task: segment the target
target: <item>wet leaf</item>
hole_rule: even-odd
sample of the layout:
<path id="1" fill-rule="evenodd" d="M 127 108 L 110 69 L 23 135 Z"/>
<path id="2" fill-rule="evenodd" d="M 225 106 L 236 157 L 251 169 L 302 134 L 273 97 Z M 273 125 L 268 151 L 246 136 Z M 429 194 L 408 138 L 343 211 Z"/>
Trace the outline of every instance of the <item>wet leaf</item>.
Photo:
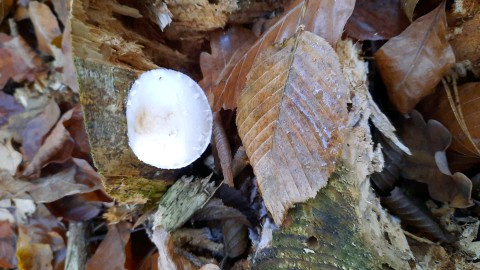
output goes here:
<path id="1" fill-rule="evenodd" d="M 400 35 L 389 40 L 375 55 L 375 59 L 387 88 L 390 99 L 399 112 L 406 113 L 412 111 L 416 104 L 424 97 L 432 93 L 435 87 L 449 70 L 455 62 L 455 58 L 452 49 L 445 36 L 447 27 L 446 23 L 445 6 L 445 2 L 434 10 L 414 22 L 404 31 Z"/>
<path id="2" fill-rule="evenodd" d="M 248 231 L 246 226 L 234 220 L 226 220 L 223 224 L 223 237 L 225 248 L 225 252 L 228 257 L 233 258 L 237 257 L 241 255 L 246 251 L 248 244 Z"/>
<path id="3" fill-rule="evenodd" d="M 290 37 L 296 32 L 300 25 L 304 25 L 304 29 L 323 37 L 331 44 L 335 44 L 343 32 L 344 25 L 353 11 L 355 0 L 313 0 L 311 1 L 295 1 L 289 9 L 268 29 L 264 33 L 233 66 L 230 72 L 226 72 L 219 76 L 216 84 L 206 90 L 210 97 L 213 97 L 212 108 L 215 111 L 219 111 L 222 107 L 225 109 L 234 109 L 240 94 L 246 84 L 246 78 L 258 56 L 262 54 L 265 50 L 275 43 L 279 43 Z"/>
<path id="4" fill-rule="evenodd" d="M 413 111 L 410 119 L 403 121 L 400 133 L 405 145 L 409 147 L 412 152 L 412 156 L 406 156 L 404 165 L 401 170 L 401 174 L 403 177 L 428 184 L 429 193 L 432 198 L 444 202 L 449 202 L 452 207 L 461 208 L 472 206 L 471 196 L 472 184 L 469 178 L 460 173 L 451 174 L 446 161 L 445 151 L 450 144 L 451 140 L 451 136 L 448 130 L 439 122 L 435 120 L 429 120 L 426 124 L 420 113 Z"/>
<path id="5" fill-rule="evenodd" d="M 353 38 L 360 40 L 376 40 L 389 39 L 401 33 L 409 24 L 408 18 L 405 16 L 401 6 L 400 0 L 357 0 L 355 4 L 355 8 L 345 27 L 346 33 Z"/>
<path id="6" fill-rule="evenodd" d="M 49 7 L 45 4 L 35 1 L 29 2 L 28 8 L 30 17 L 35 31 L 35 35 L 37 39 L 38 45 L 38 49 L 45 54 L 53 56 L 52 45 L 55 46 L 60 47 L 59 41 L 61 40 L 61 32 L 58 23 L 57 19 Z M 56 44 L 52 44 L 55 42 Z"/>
<path id="7" fill-rule="evenodd" d="M 336 53 L 324 39 L 305 31 L 288 40 L 281 46 L 271 47 L 259 56 L 247 78 L 246 86 L 238 101 L 237 126 L 248 156 L 253 167 L 267 209 L 271 212 L 276 224 L 281 224 L 285 213 L 295 203 L 304 201 L 315 196 L 318 190 L 326 185 L 328 178 L 335 168 L 335 163 L 340 151 L 343 139 L 343 133 L 347 117 L 348 88 L 342 74 Z"/>
<path id="8" fill-rule="evenodd" d="M 104 239 L 100 244 L 94 254 L 87 262 L 85 266 L 85 270 L 90 270 L 105 269 L 105 263 L 108 263 L 109 269 L 116 270 L 125 269 L 126 252 L 125 247 L 130 237 L 130 223 L 123 221 L 116 224 L 109 225 L 107 234 Z"/>
<path id="9" fill-rule="evenodd" d="M 1 126 L 7 123 L 10 116 L 24 111 L 24 108 L 20 104 L 16 102 L 13 96 L 7 94 L 2 91 L 0 91 L 0 126 Z"/>

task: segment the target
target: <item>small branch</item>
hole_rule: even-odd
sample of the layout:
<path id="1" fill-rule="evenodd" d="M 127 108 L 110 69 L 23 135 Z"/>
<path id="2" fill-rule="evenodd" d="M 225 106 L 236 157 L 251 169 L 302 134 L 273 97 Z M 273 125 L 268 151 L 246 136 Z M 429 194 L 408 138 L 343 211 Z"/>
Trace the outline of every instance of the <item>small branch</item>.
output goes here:
<path id="1" fill-rule="evenodd" d="M 86 248 L 86 233 L 87 223 L 83 222 L 70 222 L 68 231 L 67 236 L 68 234 L 67 250 L 65 266 L 64 270 L 83 270 L 87 259 L 86 256 L 87 251 Z"/>

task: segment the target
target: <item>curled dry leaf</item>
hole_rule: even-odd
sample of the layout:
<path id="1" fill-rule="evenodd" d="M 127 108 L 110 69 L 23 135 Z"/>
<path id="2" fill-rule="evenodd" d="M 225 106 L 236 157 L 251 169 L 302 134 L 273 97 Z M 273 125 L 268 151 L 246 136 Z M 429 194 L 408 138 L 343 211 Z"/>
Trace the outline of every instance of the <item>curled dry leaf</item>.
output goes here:
<path id="1" fill-rule="evenodd" d="M 372 174 L 371 179 L 374 184 L 379 190 L 385 194 L 389 192 L 394 188 L 395 184 L 399 177 L 402 164 L 404 158 L 404 154 L 391 140 L 387 139 L 381 134 L 377 132 L 374 136 L 375 141 L 381 144 L 382 148 L 382 152 L 385 160 L 385 164 L 382 171 Z"/>
<path id="2" fill-rule="evenodd" d="M 335 168 L 335 162 L 340 153 L 347 116 L 348 88 L 342 74 L 336 53 L 324 39 L 305 31 L 300 31 L 296 36 L 288 40 L 281 46 L 271 47 L 259 56 L 247 78 L 246 86 L 240 97 L 238 104 L 237 122 L 238 130 L 253 168 L 267 208 L 271 212 L 276 224 L 280 225 L 287 210 L 295 203 L 304 201 L 315 196 L 318 190 L 326 185 L 328 178 Z"/>
<path id="3" fill-rule="evenodd" d="M 445 242 L 449 242 L 453 241 L 452 236 L 445 234 L 438 224 L 434 219 L 424 212 L 418 207 L 406 196 L 403 193 L 397 186 L 391 192 L 390 196 L 382 197 L 381 199 L 382 203 L 394 214 L 401 218 L 403 224 L 409 225 L 419 230 L 427 235 L 431 238 L 435 240 L 439 240 Z"/>
<path id="4" fill-rule="evenodd" d="M 26 227 L 20 226 L 19 230 L 19 234 L 17 242 L 17 246 L 16 255 L 18 259 L 18 265 L 19 269 L 53 269 L 52 262 L 54 258 L 52 250 L 50 245 L 45 243 L 39 243 L 35 241 L 32 241 L 32 237 L 30 236 Z"/>
<path id="5" fill-rule="evenodd" d="M 218 199 L 212 199 L 202 208 L 197 211 L 192 217 L 192 221 L 200 221 L 223 220 L 233 220 L 237 223 L 243 224 L 249 226 L 247 225 L 251 225 L 243 213 L 238 210 L 234 208 L 226 206 L 223 204 L 222 200 Z"/>
<path id="6" fill-rule="evenodd" d="M 450 144 L 451 140 L 451 136 L 448 130 L 439 122 L 435 120 L 430 120 L 426 124 L 420 113 L 414 110 L 411 114 L 411 118 L 403 122 L 400 133 L 404 142 L 412 152 L 412 156 L 405 156 L 405 163 L 401 171 L 403 177 L 428 184 L 429 193 L 432 198 L 444 202 L 449 202 L 452 207 L 462 208 L 472 206 L 471 196 L 472 184 L 469 178 L 460 173 L 451 174 L 446 161 L 445 151 Z"/>
<path id="7" fill-rule="evenodd" d="M 347 20 L 350 16 L 354 7 L 354 0 L 322 0 L 300 1 L 296 0 L 292 5 L 270 28 L 266 30 L 262 36 L 234 63 L 232 68 L 226 69 L 216 80 L 216 84 L 206 90 L 209 96 L 213 96 L 212 109 L 218 112 L 222 107 L 225 109 L 235 109 L 239 95 L 246 85 L 246 78 L 258 57 L 274 43 L 279 43 L 292 36 L 302 24 L 305 29 L 323 37 L 331 44 L 335 44 L 343 32 L 343 28 Z"/>
<path id="8" fill-rule="evenodd" d="M 353 38 L 360 40 L 376 40 L 389 39 L 401 33 L 409 24 L 408 18 L 405 15 L 401 7 L 400 0 L 357 0 L 355 4 L 355 8 L 345 27 L 346 33 Z"/>
<path id="9" fill-rule="evenodd" d="M 71 195 L 60 198 L 60 199 L 48 204 L 47 206 L 52 213 L 56 216 L 71 221 L 86 221 L 91 219 L 97 216 L 104 208 L 104 202 L 110 200 L 104 195 L 102 196 L 103 191 L 99 190 L 91 192 Z"/>
<path id="10" fill-rule="evenodd" d="M 108 226 L 108 230 L 107 234 L 96 250 L 92 257 L 88 260 L 85 266 L 85 270 L 91 270 L 104 269 L 107 262 L 109 269 L 114 269 L 118 270 L 125 269 L 125 261 L 127 257 L 125 247 L 130 238 L 130 229 L 131 225 L 127 221 L 123 221 L 116 224 L 112 224 Z"/>
<path id="11" fill-rule="evenodd" d="M 390 99 L 400 113 L 409 113 L 422 98 L 432 93 L 435 87 L 454 64 L 455 58 L 451 47 L 446 38 L 446 32 L 447 28 L 445 10 L 445 1 L 434 10 L 414 22 L 404 31 L 398 36 L 389 40 L 375 55 L 375 59 L 387 88 Z"/>
<path id="12" fill-rule="evenodd" d="M 12 144 L 11 139 L 7 139 L 5 142 L 0 136 L 0 170 L 4 170 L 8 172 L 11 175 L 15 175 L 17 168 L 18 167 L 22 160 L 22 155 L 13 148 Z"/>
<path id="13" fill-rule="evenodd" d="M 232 163 L 232 155 L 230 146 L 222 121 L 221 117 L 220 112 L 215 112 L 213 119 L 212 142 L 212 147 L 214 148 L 214 152 L 218 157 L 222 171 L 224 182 L 228 185 L 232 187 L 234 186 L 233 178 Z"/>
<path id="14" fill-rule="evenodd" d="M 248 231 L 247 227 L 243 224 L 239 223 L 235 220 L 229 219 L 224 222 L 222 227 L 223 235 L 223 240 L 225 247 L 225 253 L 228 257 L 233 258 L 237 257 L 241 255 L 246 251 L 248 244 Z"/>
<path id="15" fill-rule="evenodd" d="M 61 33 L 59 25 L 56 17 L 51 10 L 47 5 L 40 2 L 35 1 L 31 1 L 28 8 L 30 17 L 35 31 L 35 35 L 37 39 L 38 45 L 38 49 L 45 54 L 53 56 L 52 45 L 60 48 Z"/>
<path id="16" fill-rule="evenodd" d="M 413 19 L 415 8 L 417 5 L 419 1 L 420 0 L 401 0 L 401 4 L 404 12 L 410 21 L 413 21 Z"/>

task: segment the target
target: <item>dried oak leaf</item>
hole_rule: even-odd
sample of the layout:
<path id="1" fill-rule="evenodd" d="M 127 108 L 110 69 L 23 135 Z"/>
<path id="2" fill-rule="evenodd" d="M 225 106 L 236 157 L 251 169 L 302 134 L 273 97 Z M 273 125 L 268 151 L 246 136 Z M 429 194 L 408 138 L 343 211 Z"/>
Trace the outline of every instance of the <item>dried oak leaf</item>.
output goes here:
<path id="1" fill-rule="evenodd" d="M 118 270 L 125 269 L 125 261 L 127 257 L 125 247 L 130 238 L 130 229 L 131 225 L 127 221 L 123 221 L 116 224 L 112 224 L 108 226 L 108 230 L 107 234 L 104 239 L 100 244 L 94 254 L 87 262 L 85 266 L 85 270 L 91 270 L 104 269 L 107 262 L 108 264 L 108 268 Z"/>
<path id="2" fill-rule="evenodd" d="M 404 165 L 401 170 L 401 175 L 406 178 L 418 181 L 427 184 L 430 196 L 434 199 L 444 202 L 449 202 L 452 207 L 461 208 L 472 206 L 471 194 L 472 184 L 469 178 L 458 172 L 451 174 L 446 161 L 445 151 L 451 143 L 451 136 L 448 130 L 439 122 L 435 120 L 429 120 L 427 124 L 420 113 L 414 110 L 411 114 L 409 119 L 403 121 L 400 133 L 404 142 L 412 152 L 412 155 L 406 156 Z"/>
<path id="3" fill-rule="evenodd" d="M 344 25 L 352 13 L 354 6 L 354 0 L 324 0 L 300 1 L 296 0 L 292 5 L 270 28 L 266 30 L 262 36 L 239 58 L 239 60 L 233 63 L 233 67 L 229 67 L 217 77 L 215 84 L 205 89 L 210 97 L 211 106 L 214 111 L 219 111 L 222 107 L 225 109 L 232 109 L 236 108 L 238 98 L 246 83 L 246 78 L 258 56 L 260 55 L 274 43 L 279 43 L 293 35 L 301 25 L 306 30 L 314 33 L 324 38 L 331 44 L 335 44 L 343 32 Z M 219 55 L 215 58 L 222 60 Z M 227 52 L 233 50 L 229 48 Z M 213 57 L 215 56 L 212 49 Z M 221 61 L 219 65 L 223 65 Z M 202 70 L 205 76 L 205 71 Z"/>
<path id="4" fill-rule="evenodd" d="M 391 39 L 375 54 L 375 59 L 387 88 L 390 99 L 399 112 L 403 113 L 409 113 L 422 98 L 432 93 L 435 87 L 455 63 L 455 59 L 452 48 L 446 39 L 446 32 L 447 28 L 444 2 L 431 12 L 413 22 L 409 27 L 398 36 Z"/>
<path id="5" fill-rule="evenodd" d="M 355 7 L 351 16 L 348 20 L 345 26 L 345 30 L 348 35 L 359 40 L 376 40 L 389 39 L 401 33 L 409 24 L 408 18 L 404 14 L 400 4 L 400 0 L 356 0 Z"/>
<path id="6" fill-rule="evenodd" d="M 238 101 L 238 111 L 236 120 L 239 133 L 254 170 L 266 206 L 272 215 L 276 224 L 280 226 L 287 210 L 295 203 L 302 202 L 315 196 L 318 190 L 326 185 L 328 178 L 335 168 L 335 162 L 340 153 L 347 116 L 347 106 L 349 89 L 342 74 L 339 61 L 334 50 L 324 39 L 306 31 L 300 31 L 292 38 L 286 41 L 281 46 L 269 47 L 257 59 L 246 79 L 246 86 Z"/>
<path id="7" fill-rule="evenodd" d="M 59 25 L 56 17 L 51 10 L 49 6 L 40 2 L 35 1 L 31 1 L 28 6 L 29 16 L 32 22 L 35 31 L 35 35 L 37 39 L 38 45 L 38 49 L 43 53 L 48 55 L 53 56 L 52 45 L 60 48 L 61 37 L 61 33 Z"/>

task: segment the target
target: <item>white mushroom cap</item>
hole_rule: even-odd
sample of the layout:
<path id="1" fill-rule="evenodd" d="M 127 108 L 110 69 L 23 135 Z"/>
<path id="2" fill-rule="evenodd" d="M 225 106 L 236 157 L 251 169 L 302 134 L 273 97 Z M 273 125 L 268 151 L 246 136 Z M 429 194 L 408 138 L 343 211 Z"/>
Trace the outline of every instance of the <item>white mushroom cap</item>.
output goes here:
<path id="1" fill-rule="evenodd" d="M 134 83 L 128 96 L 126 112 L 129 143 L 132 150 L 141 161 L 156 167 L 164 169 L 173 169 L 185 167 L 197 159 L 205 150 L 210 142 L 212 131 L 212 113 L 207 98 L 199 85 L 189 77 L 183 73 L 167 69 L 157 69 L 143 73 Z"/>

